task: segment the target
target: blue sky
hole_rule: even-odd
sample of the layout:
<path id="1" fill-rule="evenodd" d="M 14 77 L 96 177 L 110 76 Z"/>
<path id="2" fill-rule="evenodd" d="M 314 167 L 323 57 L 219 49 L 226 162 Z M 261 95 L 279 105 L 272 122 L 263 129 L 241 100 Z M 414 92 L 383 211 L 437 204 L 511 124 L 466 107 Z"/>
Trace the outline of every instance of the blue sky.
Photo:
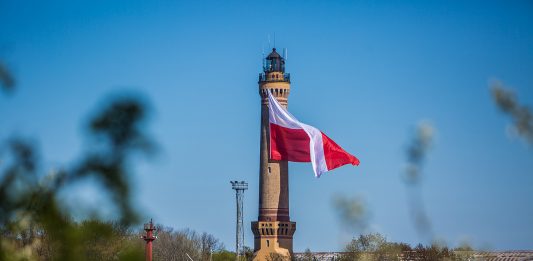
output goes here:
<path id="1" fill-rule="evenodd" d="M 245 195 L 246 245 L 253 245 L 249 223 L 257 218 L 258 188 L 260 103 L 257 82 L 263 48 L 267 51 L 269 34 L 276 37 L 276 48 L 288 48 L 287 71 L 291 73 L 290 111 L 301 121 L 317 127 L 362 161 L 359 167 L 342 167 L 315 180 L 310 164 L 290 163 L 290 192 L 291 218 L 299 224 L 294 239 L 295 250 L 339 250 L 349 236 L 341 225 L 332 205 L 332 198 L 337 195 L 364 197 L 371 212 L 371 231 L 380 232 L 391 240 L 412 243 L 427 242 L 415 232 L 407 206 L 407 191 L 401 177 L 405 164 L 405 150 L 414 126 L 422 120 L 431 122 L 438 132 L 424 169 L 422 195 L 437 237 L 454 246 L 465 240 L 478 248 L 507 249 L 533 249 L 533 155 L 530 147 L 508 133 L 509 119 L 498 110 L 491 99 L 488 84 L 491 79 L 499 79 L 515 90 L 521 102 L 533 105 L 533 4 L 529 1 L 301 1 L 121 1 L 1 1 L 0 6 L 0 57 L 12 68 L 18 83 L 14 94 L 0 96 L 0 140 L 19 134 L 37 140 L 45 168 L 50 169 L 74 162 L 85 149 L 83 124 L 107 97 L 127 93 L 142 95 L 151 105 L 149 130 L 161 149 L 156 157 L 135 163 L 136 175 L 132 178 L 137 206 L 158 222 L 177 228 L 190 228 L 211 233 L 233 250 L 235 209 L 230 180 L 247 180 L 251 186 Z M 94 189 L 81 188 L 73 197 L 97 198 Z"/>

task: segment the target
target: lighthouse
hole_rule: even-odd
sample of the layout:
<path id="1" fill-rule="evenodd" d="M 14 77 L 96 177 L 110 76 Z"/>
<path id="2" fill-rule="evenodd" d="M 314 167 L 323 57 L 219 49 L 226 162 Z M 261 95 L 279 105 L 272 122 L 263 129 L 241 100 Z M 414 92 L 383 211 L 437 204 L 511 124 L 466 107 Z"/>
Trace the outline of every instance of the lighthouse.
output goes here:
<path id="1" fill-rule="evenodd" d="M 293 235 L 296 229 L 296 223 L 290 220 L 289 205 L 288 161 L 269 160 L 269 128 L 268 91 L 272 94 L 282 106 L 287 107 L 290 90 L 290 74 L 285 73 L 285 59 L 273 48 L 272 52 L 263 60 L 263 72 L 259 74 L 259 92 L 261 99 L 260 156 L 259 179 L 259 202 L 258 221 L 252 222 L 252 230 L 254 234 L 254 261 L 261 261 L 269 259 L 275 256 L 289 260 L 292 254 L 293 244 Z"/>

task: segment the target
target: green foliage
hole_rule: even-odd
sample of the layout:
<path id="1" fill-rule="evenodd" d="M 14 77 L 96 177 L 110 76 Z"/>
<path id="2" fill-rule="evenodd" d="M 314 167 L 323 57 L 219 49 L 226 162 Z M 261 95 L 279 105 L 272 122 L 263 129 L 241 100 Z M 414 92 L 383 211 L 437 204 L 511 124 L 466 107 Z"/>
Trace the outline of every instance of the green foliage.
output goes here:
<path id="1" fill-rule="evenodd" d="M 390 260 L 469 260 L 472 256 L 471 248 L 465 246 L 458 250 L 451 250 L 446 247 L 435 244 L 428 246 L 418 245 L 414 248 L 405 243 L 388 242 L 385 237 L 377 233 L 372 234 L 361 235 L 357 238 L 354 238 L 345 248 L 345 253 L 341 256 L 340 260 L 346 261 L 359 260 L 375 261 Z"/>
<path id="2" fill-rule="evenodd" d="M 349 244 L 349 246 L 348 250 L 351 251 L 373 252 L 377 251 L 386 243 L 386 239 L 382 235 L 377 233 L 372 233 L 374 234 L 361 235 L 356 239 L 352 240 L 351 244 Z"/>
<path id="3" fill-rule="evenodd" d="M 104 222 L 97 220 L 87 220 L 80 223 L 72 222 L 67 222 L 67 230 L 60 232 L 50 232 L 38 226 L 37 222 L 30 224 L 25 224 L 25 221 L 14 224 L 2 230 L 2 246 L 3 260 L 73 260 L 70 258 L 77 258 L 74 260 L 142 260 L 142 248 L 136 247 L 131 241 L 129 230 L 125 230 L 117 223 Z M 71 241 L 64 241 L 64 237 Z"/>
<path id="4" fill-rule="evenodd" d="M 119 213 L 120 215 L 121 223 L 128 224 L 136 223 L 138 220 L 137 215 L 133 209 L 130 201 L 130 193 L 128 181 L 128 170 L 127 166 L 129 156 L 138 152 L 149 153 L 152 146 L 148 136 L 143 133 L 142 125 L 145 115 L 142 103 L 134 99 L 123 99 L 114 102 L 95 117 L 90 123 L 90 132 L 92 140 L 94 140 L 95 147 L 82 162 L 80 166 L 73 171 L 73 178 L 77 179 L 89 177 L 94 177 L 98 179 L 111 194 L 113 201 L 120 209 Z"/>
<path id="5" fill-rule="evenodd" d="M 124 238 L 124 228 L 136 223 L 138 219 L 130 201 L 128 158 L 137 151 L 146 152 L 150 143 L 143 131 L 144 106 L 134 99 L 122 99 L 112 103 L 101 111 L 90 124 L 90 137 L 95 148 L 81 157 L 82 161 L 72 164 L 72 168 L 53 173 L 43 173 L 39 167 L 39 158 L 32 143 L 20 138 L 8 141 L 8 148 L 0 160 L 5 163 L 0 170 L 0 230 L 2 234 L 0 241 L 0 260 L 143 260 L 138 250 L 134 250 Z M 69 219 L 73 210 L 63 204 L 58 192 L 66 190 L 78 182 L 82 182 L 88 178 L 94 178 L 101 183 L 103 190 L 111 195 L 110 202 L 118 207 L 116 214 L 120 221 L 116 224 L 107 223 L 97 220 L 83 222 L 79 224 Z M 85 206 L 75 206 L 81 210 Z"/>
<path id="6" fill-rule="evenodd" d="M 388 243 L 382 235 L 376 233 L 374 234 L 361 235 L 357 238 L 352 240 L 345 248 L 346 253 L 342 256 L 341 260 L 381 260 L 380 258 L 382 254 L 385 255 L 390 251 L 394 250 Z"/>
<path id="7" fill-rule="evenodd" d="M 236 253 L 225 250 L 219 250 L 221 251 L 214 252 L 212 256 L 212 260 L 215 261 L 235 261 L 236 257 Z"/>
<path id="8" fill-rule="evenodd" d="M 79 161 L 71 164 L 64 164 L 71 167 L 52 173 L 43 172 L 40 168 L 38 153 L 31 142 L 24 139 L 14 139 L 7 142 L 8 151 L 0 151 L 0 179 L 0 261 L 7 260 L 144 260 L 144 242 L 139 237 L 140 231 L 132 231 L 130 227 L 138 225 L 138 216 L 130 201 L 130 160 L 132 156 L 141 153 L 146 156 L 155 150 L 143 127 L 146 119 L 145 106 L 139 100 L 132 98 L 121 98 L 103 107 L 86 125 L 91 147 L 81 156 Z M 196 260 L 211 260 L 211 252 L 215 251 L 215 256 L 221 260 L 230 256 L 232 252 L 223 251 L 223 245 L 211 235 L 206 233 L 199 234 L 191 230 L 177 231 L 160 226 L 158 238 L 154 243 L 154 260 L 180 261 L 187 260 L 186 253 Z M 109 195 L 108 202 L 117 209 L 114 214 L 118 222 L 104 222 L 96 209 L 90 209 L 82 204 L 71 207 L 64 204 L 59 191 L 69 191 L 74 185 L 95 179 L 100 185 L 102 195 Z M 0 62 L 0 83 L 6 90 L 14 87 L 14 81 L 7 68 Z M 72 213 L 88 213 L 93 218 L 76 223 L 71 220 Z"/>
<path id="9" fill-rule="evenodd" d="M 466 252 L 459 253 L 453 250 L 451 250 L 445 246 L 440 246 L 436 244 L 433 244 L 429 246 L 423 246 L 420 244 L 413 249 L 413 254 L 416 258 L 424 260 L 471 260 L 472 256 L 472 253 L 464 253 Z"/>

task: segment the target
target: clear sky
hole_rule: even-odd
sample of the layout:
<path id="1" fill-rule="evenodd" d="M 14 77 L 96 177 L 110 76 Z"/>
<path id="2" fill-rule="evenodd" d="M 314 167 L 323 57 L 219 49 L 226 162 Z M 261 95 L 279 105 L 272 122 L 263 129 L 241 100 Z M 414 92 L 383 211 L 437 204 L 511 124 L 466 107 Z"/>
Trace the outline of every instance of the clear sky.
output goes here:
<path id="1" fill-rule="evenodd" d="M 533 249 L 533 150 L 508 132 L 509 119 L 498 110 L 491 99 L 487 82 L 497 78 L 514 88 L 521 102 L 533 107 L 533 1 L 334 1 L 4 1 L 0 2 L 0 56 L 12 69 L 18 82 L 17 89 L 12 95 L 0 95 L 0 139 L 4 140 L 16 134 L 32 138 L 39 146 L 45 168 L 51 168 L 74 162 L 85 148 L 83 124 L 107 97 L 126 92 L 144 96 L 151 105 L 150 130 L 160 149 L 156 157 L 135 164 L 135 201 L 146 217 L 170 226 L 208 232 L 221 239 L 231 251 L 234 247 L 235 198 L 229 180 L 247 180 L 251 186 L 245 195 L 246 245 L 254 246 L 249 223 L 257 218 L 258 188 L 260 103 L 257 82 L 263 48 L 267 51 L 269 33 L 279 49 L 288 48 L 287 71 L 291 73 L 290 111 L 301 121 L 317 127 L 362 161 L 359 167 L 346 166 L 325 174 L 319 179 L 314 178 L 310 164 L 290 163 L 290 192 L 291 218 L 298 223 L 294 241 L 295 250 L 339 250 L 348 237 L 334 211 L 332 200 L 335 195 L 363 196 L 371 212 L 370 230 L 384 234 L 391 240 L 411 243 L 426 242 L 416 232 L 407 209 L 407 191 L 401 177 L 405 164 L 405 150 L 414 126 L 422 120 L 430 121 L 437 130 L 436 140 L 424 167 L 423 198 L 437 236 L 452 246 L 467 240 L 474 246 L 496 249 Z M 89 188 L 82 188 L 71 197 L 97 198 L 89 201 L 98 204 L 97 193 Z"/>

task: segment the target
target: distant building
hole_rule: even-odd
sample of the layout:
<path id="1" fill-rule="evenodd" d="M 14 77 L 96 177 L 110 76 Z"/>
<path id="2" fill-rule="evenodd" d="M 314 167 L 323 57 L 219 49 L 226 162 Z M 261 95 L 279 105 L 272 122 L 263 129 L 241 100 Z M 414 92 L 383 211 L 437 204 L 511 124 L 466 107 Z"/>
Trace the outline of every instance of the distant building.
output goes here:
<path id="1" fill-rule="evenodd" d="M 469 256 L 468 260 L 477 261 L 533 261 L 533 251 L 495 251 L 491 252 L 485 251 L 480 252 L 460 253 L 466 255 L 464 256 Z M 313 252 L 311 254 L 314 261 L 335 261 L 340 260 L 340 257 L 345 253 L 341 252 Z M 409 261 L 413 261 L 424 260 L 424 257 L 418 257 L 409 253 L 405 253 L 391 260 Z M 308 253 L 294 253 L 294 257 L 298 260 L 306 260 Z"/>
<path id="2" fill-rule="evenodd" d="M 533 251 L 497 251 L 493 252 L 476 252 L 473 254 L 474 260 L 499 261 L 527 261 L 525 260 L 532 261 L 533 259 Z"/>

